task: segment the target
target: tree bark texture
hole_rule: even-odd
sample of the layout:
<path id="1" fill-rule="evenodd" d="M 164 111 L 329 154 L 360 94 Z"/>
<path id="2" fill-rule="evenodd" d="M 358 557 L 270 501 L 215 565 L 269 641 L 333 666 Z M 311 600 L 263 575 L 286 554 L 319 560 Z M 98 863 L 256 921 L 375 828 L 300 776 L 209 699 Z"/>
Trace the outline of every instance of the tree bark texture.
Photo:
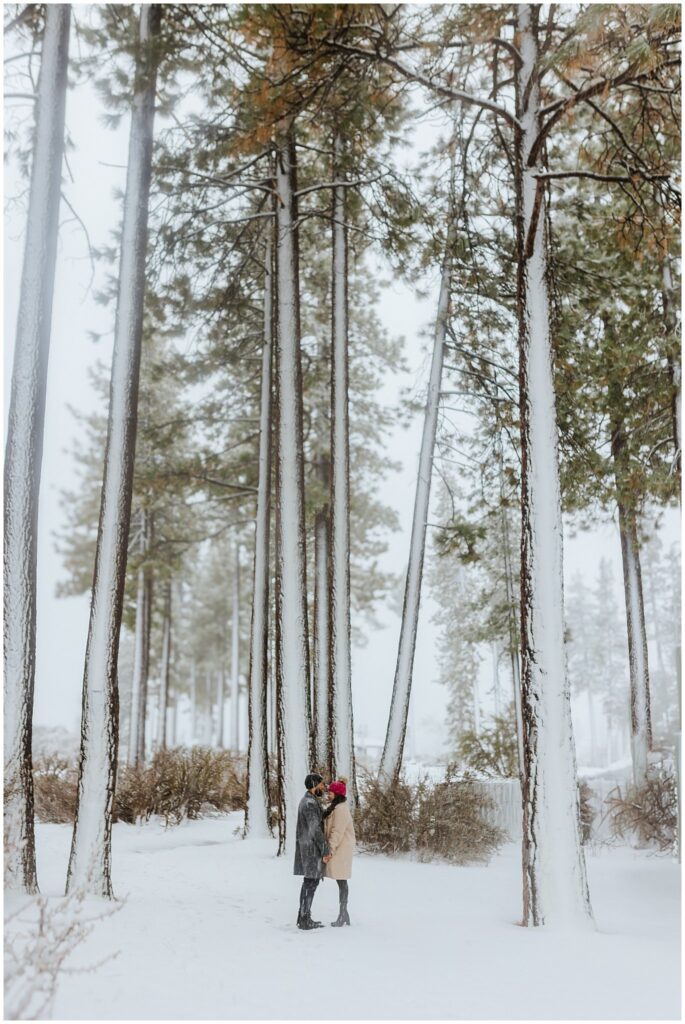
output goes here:
<path id="1" fill-rule="evenodd" d="M 446 334 L 452 283 L 452 253 L 456 232 L 454 209 L 451 206 L 434 333 L 434 341 L 419 461 L 406 580 L 397 659 L 389 718 L 380 769 L 381 777 L 390 782 L 394 781 L 400 774 L 407 725 L 418 624 L 433 461 L 437 426 Z"/>
<path id="2" fill-rule="evenodd" d="M 141 535 L 140 546 L 141 564 L 138 571 L 136 603 L 136 611 L 133 670 L 131 696 L 129 736 L 127 759 L 129 765 L 137 768 L 143 764 L 145 759 L 145 715 L 147 692 L 147 676 L 149 665 L 149 643 L 151 608 L 149 601 L 151 589 L 150 573 L 145 563 L 150 541 L 150 515 L 146 509 L 141 509 Z"/>
<path id="3" fill-rule="evenodd" d="M 196 744 L 197 736 L 197 672 L 194 660 L 191 664 L 190 690 L 191 718 L 191 733 L 190 740 L 191 746 Z"/>
<path id="4" fill-rule="evenodd" d="M 224 748 L 224 714 L 225 692 L 225 682 L 224 671 L 223 668 L 217 671 L 217 688 L 216 697 L 217 715 L 216 738 L 216 747 L 220 750 Z"/>
<path id="5" fill-rule="evenodd" d="M 157 750 L 165 750 L 167 746 L 167 722 L 169 705 L 170 673 L 172 633 L 172 587 L 171 580 L 166 580 L 164 588 L 164 609 L 162 639 L 162 654 L 161 659 L 158 716 L 157 743 Z"/>
<path id="6" fill-rule="evenodd" d="M 4 472 L 4 886 L 34 894 L 37 890 L 33 812 L 32 747 L 32 721 L 35 671 L 37 531 L 47 379 L 59 216 L 71 5 L 47 5 L 36 104 L 36 116 L 27 223 L 15 342 Z"/>
<path id="7" fill-rule="evenodd" d="M 329 635 L 330 609 L 328 569 L 329 565 L 330 531 L 329 506 L 318 509 L 315 520 L 315 573 L 314 616 L 315 620 L 314 641 L 313 711 L 314 755 L 316 765 L 331 773 L 331 748 L 330 701 L 331 696 L 330 675 L 330 640 Z"/>
<path id="8" fill-rule="evenodd" d="M 524 739 L 522 713 L 521 684 L 521 676 L 519 654 L 519 643 L 520 633 L 517 621 L 515 591 L 509 534 L 509 526 L 505 504 L 504 469 L 501 434 L 498 427 L 498 434 L 496 440 L 496 446 L 499 468 L 500 521 L 503 564 L 507 604 L 508 644 L 511 665 L 512 685 L 516 723 L 518 764 L 519 776 L 522 788 L 525 772 Z"/>
<path id="9" fill-rule="evenodd" d="M 619 503 L 619 519 L 626 612 L 629 663 L 630 691 L 631 749 L 635 786 L 644 786 L 647 782 L 649 756 L 652 746 L 651 705 L 647 640 L 644 607 L 639 543 L 636 518 Z"/>
<path id="10" fill-rule="evenodd" d="M 231 749 L 237 754 L 240 749 L 240 546 L 236 540 L 235 549 L 235 556 L 232 589 L 231 666 Z"/>
<path id="11" fill-rule="evenodd" d="M 270 804 L 268 786 L 267 690 L 268 684 L 270 538 L 271 502 L 271 425 L 272 403 L 273 325 L 274 305 L 272 231 L 268 229 L 264 260 L 265 269 L 263 326 L 264 330 L 261 377 L 259 461 L 253 580 L 253 592 L 248 681 L 248 725 L 247 798 L 244 834 L 260 838 L 270 835 Z"/>
<path id="12" fill-rule="evenodd" d="M 279 649 L 277 661 L 277 701 L 282 818 L 280 851 L 294 849 L 297 808 L 302 795 L 304 778 L 310 769 L 310 674 L 307 603 L 302 406 L 302 382 L 300 336 L 295 148 L 292 129 L 280 139 L 276 155 L 276 239 L 277 325 L 276 340 L 278 505 L 277 510 L 277 642 Z"/>
<path id="13" fill-rule="evenodd" d="M 105 462 L 85 664 L 77 804 L 67 881 L 67 892 L 79 887 L 92 894 L 111 897 L 111 830 L 118 743 L 118 709 L 117 664 L 129 533 L 136 432 L 144 299 L 148 209 L 152 150 L 157 58 L 155 43 L 161 20 L 161 5 L 142 5 L 140 13 L 139 42 L 129 144 L 129 155 L 123 223 Z"/>
<path id="14" fill-rule="evenodd" d="M 662 297 L 665 329 L 670 342 L 667 357 L 672 390 L 671 409 L 673 440 L 675 451 L 675 463 L 679 473 L 681 469 L 682 451 L 682 432 L 681 428 L 682 410 L 681 363 L 680 336 L 677 330 L 677 305 L 678 299 L 675 293 L 668 254 L 664 254 L 662 272 Z M 671 344 L 675 350 L 671 351 Z"/>
<path id="15" fill-rule="evenodd" d="M 329 599 L 330 687 L 330 722 L 332 742 L 332 773 L 350 780 L 350 799 L 356 794 L 353 727 L 350 624 L 350 469 L 349 446 L 349 362 L 348 339 L 348 253 L 346 219 L 346 187 L 335 187 L 333 191 L 331 402 L 331 454 Z M 340 138 L 334 140 L 335 164 L 340 162 L 342 148 Z M 334 181 L 345 177 L 337 165 L 334 169 Z"/>
<path id="16" fill-rule="evenodd" d="M 545 189 L 535 176 L 544 170 L 544 151 L 533 161 L 531 156 L 541 125 L 537 5 L 523 4 L 517 6 L 516 45 L 521 57 L 516 70 L 517 116 L 516 140 L 517 232 L 517 304 L 518 310 L 522 472 L 522 552 L 521 581 L 522 711 L 526 768 L 523 789 L 523 924 L 528 925 L 579 923 L 592 919 L 584 856 L 581 844 L 575 753 L 564 645 L 562 531 L 555 397 L 553 378 L 546 228 Z"/>

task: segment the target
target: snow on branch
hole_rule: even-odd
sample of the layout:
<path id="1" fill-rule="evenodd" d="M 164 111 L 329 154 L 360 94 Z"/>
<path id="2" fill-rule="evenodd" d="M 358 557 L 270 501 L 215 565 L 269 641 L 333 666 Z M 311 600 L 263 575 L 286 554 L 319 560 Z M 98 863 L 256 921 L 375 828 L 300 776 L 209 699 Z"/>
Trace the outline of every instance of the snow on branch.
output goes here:
<path id="1" fill-rule="evenodd" d="M 620 175 L 604 174 L 596 172 L 579 170 L 570 171 L 543 172 L 531 175 L 539 181 L 548 180 L 574 178 L 585 178 L 605 182 L 619 182 L 631 184 L 638 180 L 653 181 L 666 181 L 670 179 L 670 174 L 653 174 L 637 169 L 631 169 L 631 173 L 627 175 Z"/>
<path id="2" fill-rule="evenodd" d="M 343 188 L 352 188 L 375 183 L 386 175 L 387 171 L 372 178 L 363 179 L 359 179 L 352 181 L 341 180 L 313 185 L 297 191 L 294 194 L 298 199 L 304 195 L 326 189 Z"/>
<path id="3" fill-rule="evenodd" d="M 432 91 L 449 99 L 459 101 L 485 109 L 503 118 L 511 127 L 521 127 L 519 120 L 506 108 L 484 97 L 480 97 L 437 81 L 415 69 L 410 68 L 390 55 L 368 50 L 364 47 L 338 42 L 332 42 L 331 46 L 335 49 L 354 55 L 371 59 L 379 60 L 400 73 L 404 78 L 418 83 Z"/>
<path id="4" fill-rule="evenodd" d="M 579 103 L 593 98 L 620 86 L 627 85 L 634 85 L 648 79 L 653 79 L 659 71 L 665 68 L 680 65 L 680 60 L 670 60 L 662 62 L 657 68 L 651 69 L 641 74 L 635 75 L 631 67 L 613 78 L 603 78 L 577 90 L 573 95 L 556 101 L 550 104 L 541 111 L 542 118 L 548 118 L 543 124 L 531 148 L 528 159 L 528 166 L 532 167 L 536 163 L 545 140 L 556 123 Z"/>

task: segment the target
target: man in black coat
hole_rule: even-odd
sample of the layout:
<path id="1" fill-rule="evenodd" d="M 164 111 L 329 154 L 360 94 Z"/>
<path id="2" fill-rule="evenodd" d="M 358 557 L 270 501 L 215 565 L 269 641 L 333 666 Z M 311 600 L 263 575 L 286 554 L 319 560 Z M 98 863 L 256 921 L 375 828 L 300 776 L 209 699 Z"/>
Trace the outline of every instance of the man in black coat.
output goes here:
<path id="1" fill-rule="evenodd" d="M 329 849 L 324 836 L 323 813 L 317 797 L 323 795 L 325 787 L 322 777 L 316 773 L 310 773 L 305 780 L 306 793 L 299 804 L 298 811 L 294 868 L 294 875 L 304 875 L 300 896 L 300 902 L 297 923 L 298 927 L 305 930 L 321 927 L 322 923 L 311 919 L 311 908 L 314 895 L 324 870 L 324 866 L 330 858 Z"/>

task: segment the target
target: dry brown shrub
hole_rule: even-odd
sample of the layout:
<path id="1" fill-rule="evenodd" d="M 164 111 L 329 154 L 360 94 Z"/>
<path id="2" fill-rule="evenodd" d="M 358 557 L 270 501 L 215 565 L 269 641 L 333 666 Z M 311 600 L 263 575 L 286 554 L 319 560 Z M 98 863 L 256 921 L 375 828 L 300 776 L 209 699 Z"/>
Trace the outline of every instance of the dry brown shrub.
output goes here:
<path id="1" fill-rule="evenodd" d="M 675 853 L 678 843 L 678 806 L 676 782 L 673 772 L 669 768 L 662 766 L 656 770 L 644 787 L 627 786 L 624 791 L 618 786 L 610 793 L 605 802 L 614 836 L 622 839 L 636 835 L 641 844 L 662 852 Z"/>
<path id="2" fill-rule="evenodd" d="M 156 752 L 148 768 L 138 770 L 127 768 L 121 772 L 117 785 L 114 811 L 115 819 L 131 822 L 156 815 L 162 816 L 167 824 L 177 824 L 186 818 L 195 819 L 212 813 L 239 810 L 245 808 L 245 766 L 243 758 L 236 758 L 229 752 L 200 747 L 190 749 L 180 748 Z"/>
<path id="3" fill-rule="evenodd" d="M 67 759 L 57 755 L 51 754 L 39 758 L 35 761 L 33 771 L 35 815 L 38 821 L 49 823 L 73 823 L 76 804 L 77 782 L 77 770 Z"/>
<path id="4" fill-rule="evenodd" d="M 413 848 L 415 835 L 416 806 L 418 798 L 418 787 L 410 785 L 401 777 L 391 786 L 382 783 L 374 776 L 366 774 L 359 780 L 359 803 L 355 812 L 355 830 L 358 842 L 371 852 L 391 854 L 406 852 Z"/>
<path id="5" fill-rule="evenodd" d="M 487 822 L 486 815 L 494 804 L 470 774 L 459 774 L 455 765 L 448 765 L 444 781 L 433 785 L 424 783 L 420 788 L 417 812 L 416 831 L 416 846 L 421 860 L 444 859 L 454 863 L 463 864 L 476 861 L 487 861 L 506 839 L 505 831 Z"/>
<path id="6" fill-rule="evenodd" d="M 459 776 L 453 765 L 447 768 L 444 781 L 435 784 L 426 776 L 413 785 L 401 778 L 389 787 L 371 775 L 363 776 L 360 786 L 360 802 L 355 814 L 355 828 L 359 843 L 371 852 L 390 854 L 416 852 L 421 860 L 441 859 L 459 863 L 488 860 L 506 838 L 504 832 L 487 821 L 486 814 L 491 804 L 471 775 Z"/>

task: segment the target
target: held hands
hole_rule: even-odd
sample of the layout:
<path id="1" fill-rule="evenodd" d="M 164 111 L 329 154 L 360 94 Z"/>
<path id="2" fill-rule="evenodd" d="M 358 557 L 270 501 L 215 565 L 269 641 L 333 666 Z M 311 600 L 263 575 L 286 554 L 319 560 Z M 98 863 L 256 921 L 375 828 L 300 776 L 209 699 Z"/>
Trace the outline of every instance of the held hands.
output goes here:
<path id="1" fill-rule="evenodd" d="M 322 859 L 325 864 L 327 864 L 332 858 L 332 854 L 326 854 L 328 855 L 324 855 Z"/>

